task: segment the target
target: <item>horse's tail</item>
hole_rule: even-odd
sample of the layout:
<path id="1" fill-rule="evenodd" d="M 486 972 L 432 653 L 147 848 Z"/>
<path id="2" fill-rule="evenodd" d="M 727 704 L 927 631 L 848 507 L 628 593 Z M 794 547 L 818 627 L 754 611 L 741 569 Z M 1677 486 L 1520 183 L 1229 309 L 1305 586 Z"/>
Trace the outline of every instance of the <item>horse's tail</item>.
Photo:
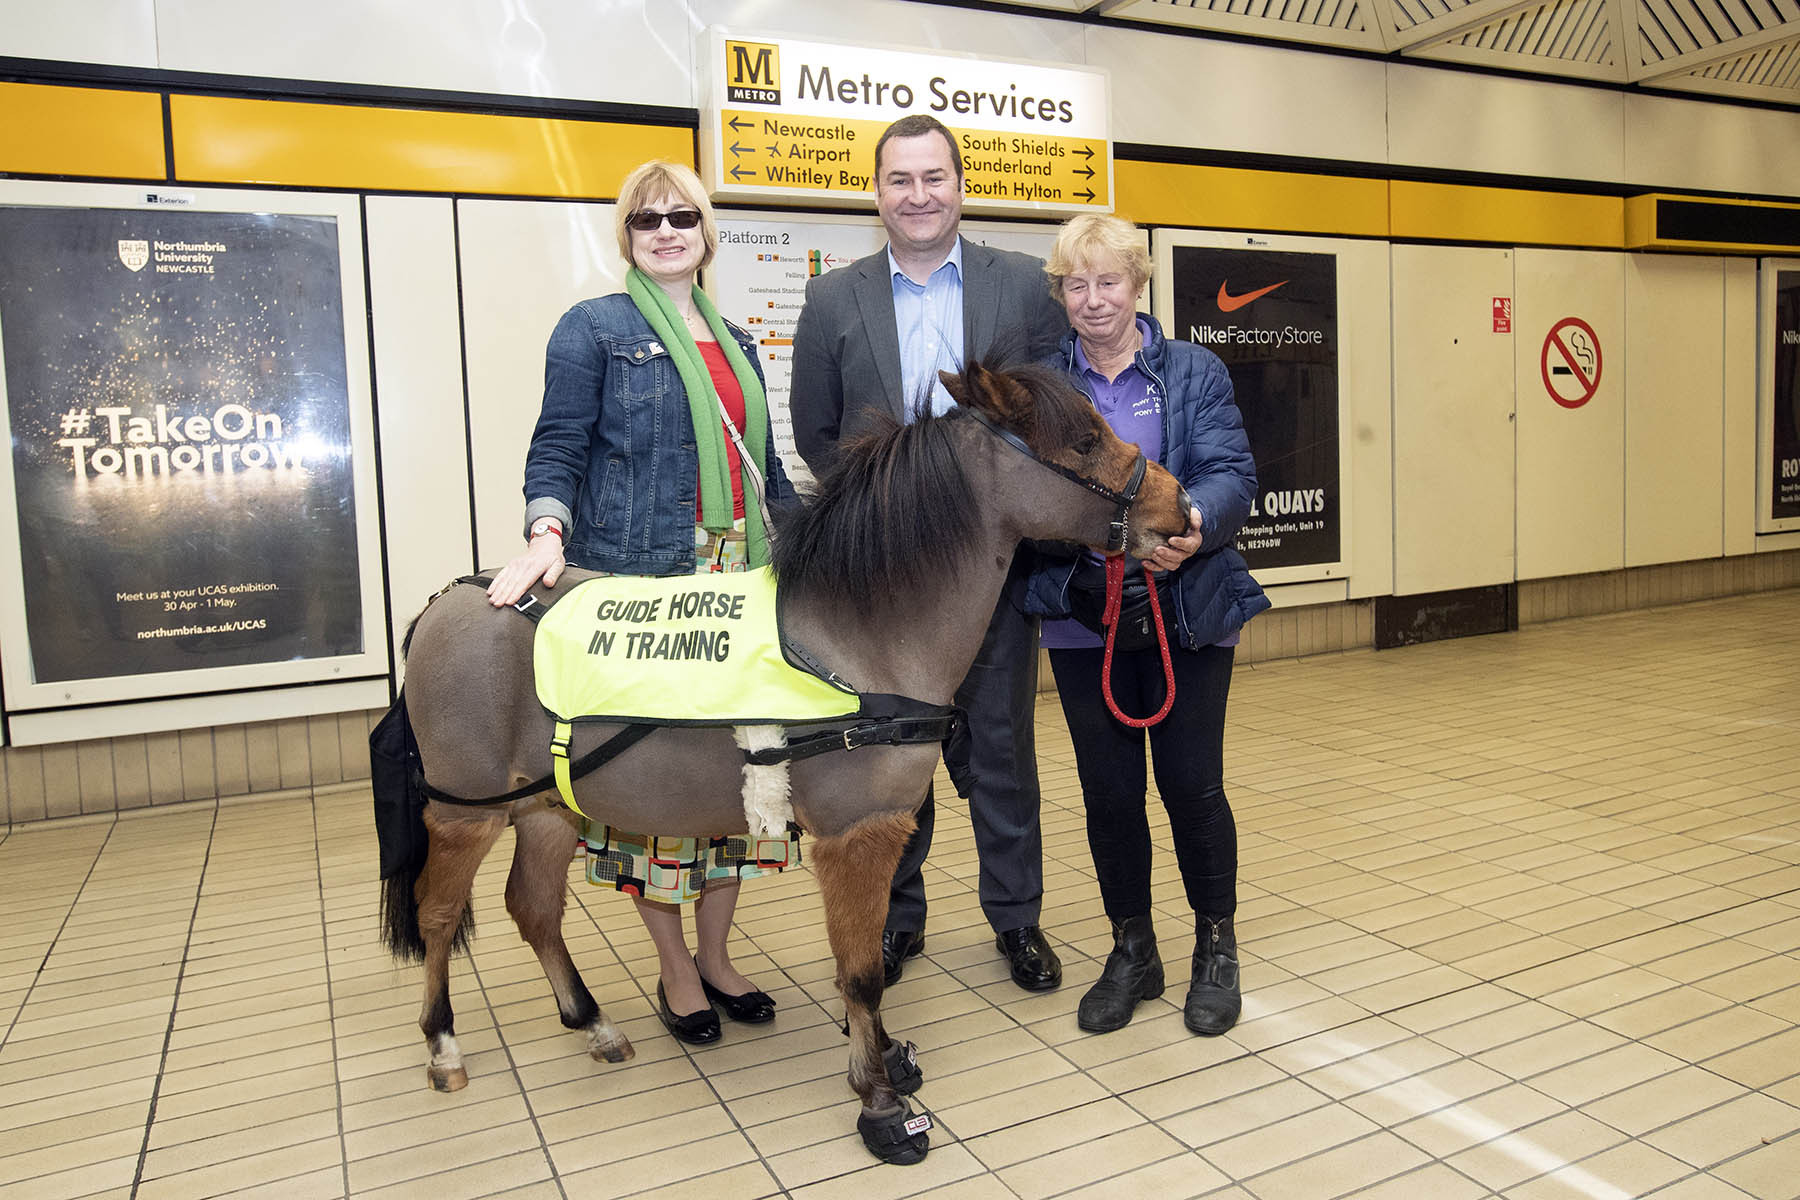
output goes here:
<path id="1" fill-rule="evenodd" d="M 427 951 L 418 921 L 416 886 L 426 865 L 431 843 L 424 819 L 425 803 L 422 768 L 402 693 L 371 734 L 371 786 L 380 854 L 382 887 L 379 916 L 383 942 L 397 960 L 422 962 Z M 466 950 L 473 925 L 472 907 L 466 904 L 451 950 Z"/>

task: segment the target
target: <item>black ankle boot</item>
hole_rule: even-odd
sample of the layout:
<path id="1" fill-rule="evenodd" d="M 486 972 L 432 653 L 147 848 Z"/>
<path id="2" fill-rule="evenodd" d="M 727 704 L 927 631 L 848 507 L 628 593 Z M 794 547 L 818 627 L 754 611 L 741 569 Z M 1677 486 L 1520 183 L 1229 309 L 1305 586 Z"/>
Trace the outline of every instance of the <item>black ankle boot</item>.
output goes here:
<path id="1" fill-rule="evenodd" d="M 1114 947 L 1097 982 L 1082 998 L 1078 1007 L 1078 1024 L 1081 1029 L 1093 1032 L 1110 1032 L 1121 1028 L 1130 1022 L 1137 1002 L 1159 997 L 1164 989 L 1164 971 L 1157 949 L 1150 914 L 1131 917 L 1113 926 Z"/>
<path id="2" fill-rule="evenodd" d="M 1241 1012 L 1241 995 L 1236 943 L 1232 917 L 1213 918 L 1198 914 L 1196 944 L 1192 962 L 1191 981 L 1183 1009 L 1184 1022 L 1190 1031 L 1203 1036 L 1219 1036 L 1234 1026 Z"/>

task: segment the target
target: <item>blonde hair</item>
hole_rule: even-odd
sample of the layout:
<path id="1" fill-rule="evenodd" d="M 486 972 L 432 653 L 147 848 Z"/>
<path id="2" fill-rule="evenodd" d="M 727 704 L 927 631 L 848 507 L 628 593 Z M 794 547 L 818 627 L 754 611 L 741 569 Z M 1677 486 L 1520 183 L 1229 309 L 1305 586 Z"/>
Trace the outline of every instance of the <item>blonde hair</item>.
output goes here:
<path id="1" fill-rule="evenodd" d="M 1079 214 L 1060 226 L 1046 268 L 1052 294 L 1059 302 L 1063 297 L 1063 278 L 1085 266 L 1092 269 L 1114 259 L 1131 280 L 1133 293 L 1140 291 L 1151 275 L 1151 258 L 1135 225 L 1118 217 L 1105 214 Z"/>
<path id="2" fill-rule="evenodd" d="M 616 207 L 616 230 L 621 256 L 628 265 L 635 266 L 628 218 L 667 195 L 698 210 L 701 215 L 701 230 L 703 235 L 702 268 L 708 265 L 714 257 L 719 237 L 715 214 L 703 184 L 692 169 L 683 164 L 664 160 L 652 160 L 633 169 L 621 184 Z"/>

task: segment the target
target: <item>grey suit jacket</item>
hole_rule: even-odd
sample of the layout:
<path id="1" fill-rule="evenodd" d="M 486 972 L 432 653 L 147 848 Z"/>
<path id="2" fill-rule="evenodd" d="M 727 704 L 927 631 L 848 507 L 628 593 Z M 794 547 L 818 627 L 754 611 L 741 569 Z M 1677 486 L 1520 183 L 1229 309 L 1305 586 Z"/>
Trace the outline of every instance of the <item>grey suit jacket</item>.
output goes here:
<path id="1" fill-rule="evenodd" d="M 798 452 L 815 474 L 823 472 L 840 440 L 875 427 L 877 413 L 904 420 L 902 369 L 886 246 L 879 251 L 810 281 L 795 332 L 789 405 Z M 967 360 L 980 359 L 997 349 L 1013 352 L 1022 362 L 1036 362 L 1052 352 L 1069 327 L 1062 307 L 1051 298 L 1042 262 L 1029 255 L 982 246 L 962 238 L 964 351 Z"/>

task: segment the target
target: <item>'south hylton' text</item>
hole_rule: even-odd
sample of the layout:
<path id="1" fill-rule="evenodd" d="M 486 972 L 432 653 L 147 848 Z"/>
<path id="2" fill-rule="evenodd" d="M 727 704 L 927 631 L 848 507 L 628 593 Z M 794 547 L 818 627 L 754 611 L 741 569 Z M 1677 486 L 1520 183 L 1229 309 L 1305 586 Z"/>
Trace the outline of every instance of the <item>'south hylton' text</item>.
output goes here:
<path id="1" fill-rule="evenodd" d="M 79 479 L 110 475 L 132 478 L 190 472 L 231 472 L 247 469 L 302 470 L 301 446 L 284 439 L 284 424 L 279 414 L 256 412 L 238 403 L 227 403 L 207 412 L 183 413 L 158 403 L 147 413 L 140 413 L 131 406 L 70 407 L 60 418 L 61 437 L 55 444 L 67 452 L 72 473 Z"/>

